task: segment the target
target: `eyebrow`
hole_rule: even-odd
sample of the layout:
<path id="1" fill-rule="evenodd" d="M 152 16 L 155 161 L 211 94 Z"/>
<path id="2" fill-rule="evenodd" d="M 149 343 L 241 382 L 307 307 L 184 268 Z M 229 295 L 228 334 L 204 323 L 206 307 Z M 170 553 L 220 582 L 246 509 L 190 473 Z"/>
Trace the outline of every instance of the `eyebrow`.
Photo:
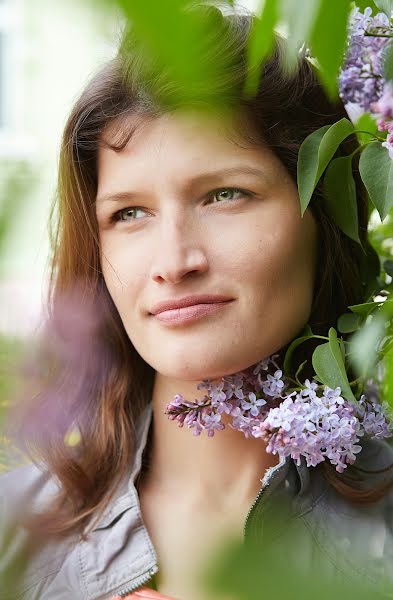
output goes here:
<path id="1" fill-rule="evenodd" d="M 218 179 L 234 175 L 242 175 L 247 174 L 256 176 L 267 181 L 272 181 L 273 177 L 273 173 L 254 167 L 245 165 L 222 169 L 212 172 L 204 173 L 196 176 L 190 179 L 189 180 L 186 186 L 189 189 L 197 184 L 210 183 Z M 121 191 L 121 192 L 105 194 L 95 199 L 97 203 L 110 202 L 117 202 L 131 199 L 140 196 L 139 193 L 131 191 Z"/>

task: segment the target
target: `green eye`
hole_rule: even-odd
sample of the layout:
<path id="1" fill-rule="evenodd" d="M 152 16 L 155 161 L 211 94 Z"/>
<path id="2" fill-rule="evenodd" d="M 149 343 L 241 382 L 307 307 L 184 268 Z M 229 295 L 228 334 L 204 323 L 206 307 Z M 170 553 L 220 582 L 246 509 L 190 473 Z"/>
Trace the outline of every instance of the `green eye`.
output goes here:
<path id="1" fill-rule="evenodd" d="M 128 207 L 126 208 L 121 210 L 116 213 L 117 215 L 117 219 L 120 221 L 127 221 L 136 220 L 135 218 L 135 214 L 139 211 L 145 212 L 141 208 L 137 207 Z"/>
<path id="2" fill-rule="evenodd" d="M 212 198 L 214 199 L 220 196 L 221 196 L 221 201 L 230 201 L 238 198 L 234 198 L 234 194 L 239 194 L 239 197 L 245 196 L 249 195 L 247 193 L 241 190 L 234 188 L 221 188 L 223 189 L 219 189 L 212 192 Z"/>

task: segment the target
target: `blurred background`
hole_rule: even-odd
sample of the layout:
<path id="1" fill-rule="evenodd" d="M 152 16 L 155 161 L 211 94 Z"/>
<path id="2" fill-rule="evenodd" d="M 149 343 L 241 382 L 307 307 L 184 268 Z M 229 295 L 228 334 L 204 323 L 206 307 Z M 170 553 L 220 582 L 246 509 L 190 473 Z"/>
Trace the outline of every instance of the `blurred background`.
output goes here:
<path id="1" fill-rule="evenodd" d="M 121 23 L 117 15 L 95 9 L 93 3 L 73 0 L 52 2 L 48 0 L 0 0 L 0 193 L 3 218 L 7 212 L 7 226 L 2 233 L 2 247 L 0 267 L 0 330 L 2 335 L 23 336 L 34 328 L 39 317 L 42 296 L 45 286 L 45 269 L 49 251 L 47 220 L 55 188 L 59 141 L 66 118 L 74 101 L 87 79 L 97 68 L 114 54 Z"/>
<path id="2" fill-rule="evenodd" d="M 72 105 L 89 76 L 114 54 L 121 24 L 119 15 L 109 11 L 97 10 L 93 2 L 76 0 L 59 1 L 41 0 L 0 0 L 0 365 L 0 407 L 3 414 L 9 399 L 13 382 L 10 373 L 19 349 L 24 339 L 38 327 L 46 292 L 46 269 L 50 249 L 47 222 L 55 191 L 59 143 L 65 121 Z M 0 441 L 0 472 L 11 466 L 12 458 L 6 458 L 7 442 L 2 435 Z"/>

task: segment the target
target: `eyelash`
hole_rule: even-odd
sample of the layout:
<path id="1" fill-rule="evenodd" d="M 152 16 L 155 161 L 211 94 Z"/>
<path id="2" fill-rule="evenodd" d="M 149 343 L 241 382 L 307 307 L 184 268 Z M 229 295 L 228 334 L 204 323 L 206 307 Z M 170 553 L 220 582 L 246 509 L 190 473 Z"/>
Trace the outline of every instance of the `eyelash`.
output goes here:
<path id="1" fill-rule="evenodd" d="M 122 219 L 121 216 L 124 212 L 136 209 L 140 209 L 145 210 L 141 207 L 137 206 L 129 206 L 131 207 L 126 207 L 115 212 L 111 215 L 110 219 L 112 223 L 117 222 L 130 222 L 125 219 Z M 227 188 L 218 188 L 212 191 L 208 194 L 208 198 L 212 198 L 216 194 L 223 191 L 233 191 L 239 193 L 243 196 L 247 197 L 251 197 L 252 193 L 242 189 L 229 187 Z M 236 200 L 231 199 L 230 201 L 229 199 L 219 202 L 215 202 L 218 204 L 229 202 L 235 202 Z M 130 219 L 131 221 L 135 220 L 136 221 L 140 219 Z"/>

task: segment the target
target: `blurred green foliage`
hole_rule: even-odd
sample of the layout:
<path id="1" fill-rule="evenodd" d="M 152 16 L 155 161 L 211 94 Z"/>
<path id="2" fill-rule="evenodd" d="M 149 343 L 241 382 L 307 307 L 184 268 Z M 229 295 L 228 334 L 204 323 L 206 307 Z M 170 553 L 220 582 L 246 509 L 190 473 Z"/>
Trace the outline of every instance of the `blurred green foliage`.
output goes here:
<path id="1" fill-rule="evenodd" d="M 26 199 L 27 194 L 37 182 L 37 175 L 31 162 L 27 160 L 18 160 L 10 158 L 8 159 L 0 159 L 0 170 L 1 174 L 0 181 L 0 268 L 5 259 L 5 246 L 8 236 L 8 234 L 14 223 L 14 219 L 18 217 L 23 207 L 23 203 Z"/>
<path id="2" fill-rule="evenodd" d="M 236 3 L 228 0 L 219 2 L 191 2 L 187 0 L 168 0 L 158 3 L 147 3 L 143 0 L 100 0 L 94 5 L 110 11 L 119 10 L 124 15 L 129 29 L 135 38 L 143 41 L 146 51 L 146 56 L 155 59 L 157 72 L 170 70 L 180 96 L 175 100 L 186 104 L 195 97 L 195 90 L 203 90 L 206 99 L 212 100 L 217 71 L 227 68 L 227 59 L 225 51 L 225 40 L 215 37 L 215 18 L 211 13 L 201 17 L 201 11 L 193 11 L 191 7 L 206 4 L 216 5 L 245 12 L 243 3 L 238 9 Z M 295 57 L 300 47 L 305 43 L 311 49 L 314 60 L 319 66 L 317 74 L 329 95 L 333 98 L 338 96 L 337 78 L 345 49 L 347 36 L 347 21 L 354 3 L 350 0 L 266 0 L 256 13 L 259 18 L 254 24 L 250 37 L 248 51 L 248 74 L 244 91 L 245 95 L 252 95 L 258 83 L 259 67 L 268 56 L 272 47 L 273 30 L 279 27 L 288 32 L 288 69 L 295 66 Z"/>
<path id="3" fill-rule="evenodd" d="M 0 335 L 0 473 L 11 469 L 26 463 L 26 458 L 15 448 L 6 434 L 5 429 L 6 419 L 11 401 L 15 397 L 20 386 L 20 374 L 19 367 L 26 343 L 21 338 Z"/>
<path id="4" fill-rule="evenodd" d="M 387 584 L 378 586 L 366 585 L 361 579 L 355 580 L 352 573 L 345 578 L 341 572 L 336 571 L 337 577 L 326 567 L 330 559 L 319 551 L 318 564 L 314 564 L 314 556 L 312 573 L 303 570 L 293 559 L 293 545 L 299 543 L 287 532 L 280 554 L 273 552 L 271 544 L 264 540 L 264 544 L 250 543 L 246 545 L 242 542 L 233 540 L 224 543 L 201 579 L 206 590 L 206 598 L 220 600 L 258 600 L 268 598 L 279 600 L 331 600 L 335 598 L 345 598 L 345 600 L 375 600 L 389 597 Z M 303 553 L 299 544 L 297 553 L 300 558 Z"/>
<path id="5" fill-rule="evenodd" d="M 5 265 L 6 257 L 6 246 L 9 233 L 21 212 L 28 193 L 37 181 L 35 170 L 31 163 L 26 160 L 15 160 L 11 159 L 0 160 L 0 171 L 2 175 L 0 179 L 0 272 Z M 15 394 L 18 383 L 18 367 L 25 341 L 14 336 L 6 335 L 3 331 L 0 335 L 0 472 L 8 470 L 25 462 L 25 460 L 13 446 L 5 434 L 4 427 L 8 407 Z M 8 311 L 8 305 L 3 308 Z"/>

